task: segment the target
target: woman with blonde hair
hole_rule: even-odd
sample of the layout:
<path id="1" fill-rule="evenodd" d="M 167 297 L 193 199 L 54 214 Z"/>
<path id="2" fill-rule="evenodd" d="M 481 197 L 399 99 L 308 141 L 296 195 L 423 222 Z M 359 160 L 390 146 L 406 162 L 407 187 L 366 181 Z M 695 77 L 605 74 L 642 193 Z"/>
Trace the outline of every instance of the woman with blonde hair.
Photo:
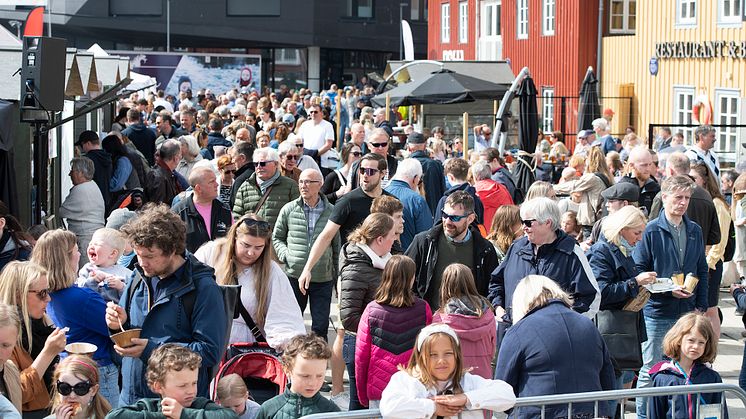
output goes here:
<path id="1" fill-rule="evenodd" d="M 105 320 L 106 303 L 99 293 L 89 288 L 76 286 L 78 260 L 80 256 L 74 234 L 68 231 L 56 229 L 45 232 L 38 240 L 30 259 L 46 270 L 51 300 L 46 310 L 55 325 L 68 328 L 67 337 L 71 342 L 86 342 L 96 345 L 97 351 L 92 355 L 97 364 L 101 396 L 105 397 L 113 408 L 118 406 L 119 392 L 118 378 L 119 371 L 112 358 L 113 344 L 109 337 L 109 330 Z"/>
<path id="2" fill-rule="evenodd" d="M 52 373 L 54 366 L 59 361 L 58 354 L 64 349 L 66 342 L 65 331 L 54 326 L 51 320 L 44 312 L 50 300 L 47 272 L 44 268 L 33 262 L 20 262 L 14 261 L 7 264 L 0 275 L 0 302 L 15 307 L 20 315 L 21 331 L 9 359 L 20 369 L 20 380 L 22 391 L 22 409 L 24 417 L 39 418 L 47 415 L 50 401 L 49 392 L 52 387 Z"/>
<path id="3" fill-rule="evenodd" d="M 287 277 L 277 262 L 271 241 L 272 232 L 270 224 L 255 214 L 249 212 L 235 222 L 226 237 L 204 244 L 195 254 L 197 259 L 214 268 L 217 282 L 223 285 L 242 285 L 240 302 L 241 317 L 234 319 L 229 342 L 245 342 L 266 341 L 270 347 L 280 350 L 296 335 L 305 334 L 305 328 L 300 310 Z M 256 328 L 252 327 L 251 323 L 255 324 Z"/>
<path id="4" fill-rule="evenodd" d="M 550 198 L 548 199 L 556 200 L 557 198 L 556 194 L 552 186 L 549 182 L 541 181 L 535 181 L 529 188 L 526 195 L 524 202 L 528 201 L 534 198 L 543 197 Z"/>
<path id="5" fill-rule="evenodd" d="M 70 355 L 58 364 L 54 374 L 53 380 L 55 384 L 52 393 L 52 414 L 46 419 L 104 419 L 112 408 L 106 399 L 101 395 L 99 383 L 99 371 L 94 360 L 85 355 Z"/>
<path id="6" fill-rule="evenodd" d="M 509 328 L 502 342 L 495 370 L 495 378 L 503 380 L 512 386 L 518 397 L 609 390 L 614 389 L 614 371 L 607 347 L 593 322 L 572 309 L 572 298 L 552 279 L 539 275 L 529 275 L 520 281 L 513 294 L 513 326 Z M 609 416 L 608 403 L 597 403 L 598 412 L 594 415 L 594 403 L 572 403 L 573 417 L 588 417 Z M 561 404 L 548 407 L 542 413 L 547 417 L 568 417 L 567 405 Z M 540 415 L 540 407 L 523 407 L 515 414 L 515 418 L 534 418 Z"/>
<path id="7" fill-rule="evenodd" d="M 177 166 L 176 171 L 188 180 L 189 174 L 196 163 L 203 159 L 203 158 L 200 152 L 200 146 L 196 137 L 192 135 L 183 135 L 178 138 L 181 149 L 182 157 Z"/>
<path id="8" fill-rule="evenodd" d="M 508 249 L 515 239 L 523 235 L 523 225 L 520 216 L 520 210 L 518 206 L 514 205 L 503 205 L 497 209 L 493 218 L 491 228 L 486 238 L 494 245 L 497 255 L 499 265 L 507 253 Z"/>
<path id="9" fill-rule="evenodd" d="M 15 409 L 19 414 L 22 410 L 22 390 L 19 371 L 17 366 L 10 360 L 11 355 L 20 335 L 20 321 L 18 311 L 16 307 L 2 303 L 0 303 L 0 384 L 4 390 L 2 394 L 11 402 Z"/>

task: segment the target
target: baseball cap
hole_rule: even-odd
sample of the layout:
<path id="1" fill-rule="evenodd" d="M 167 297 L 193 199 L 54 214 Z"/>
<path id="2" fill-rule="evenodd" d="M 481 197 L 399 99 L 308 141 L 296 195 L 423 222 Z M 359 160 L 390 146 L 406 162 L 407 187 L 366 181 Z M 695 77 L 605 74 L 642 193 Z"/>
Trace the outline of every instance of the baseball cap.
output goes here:
<path id="1" fill-rule="evenodd" d="M 288 114 L 283 115 L 282 120 L 283 123 L 288 124 L 292 124 L 295 122 L 295 118 L 292 114 L 286 113 Z"/>
<path id="2" fill-rule="evenodd" d="M 594 134 L 594 131 L 592 130 L 581 130 L 577 135 L 578 138 L 586 138 Z"/>
<path id="3" fill-rule="evenodd" d="M 408 136 L 406 142 L 410 144 L 425 144 L 426 140 L 422 133 L 416 132 L 414 132 Z"/>

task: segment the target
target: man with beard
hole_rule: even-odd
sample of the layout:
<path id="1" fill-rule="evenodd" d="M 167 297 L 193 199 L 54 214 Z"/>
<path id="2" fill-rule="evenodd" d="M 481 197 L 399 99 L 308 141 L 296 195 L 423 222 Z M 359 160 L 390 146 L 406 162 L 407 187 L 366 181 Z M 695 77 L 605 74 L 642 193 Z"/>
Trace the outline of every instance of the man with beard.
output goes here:
<path id="1" fill-rule="evenodd" d="M 471 225 L 475 219 L 474 200 L 470 194 L 464 191 L 455 191 L 447 197 L 443 208 L 434 227 L 416 235 L 412 243 L 406 251 L 406 255 L 413 259 L 417 267 L 415 277 L 415 288 L 418 295 L 426 301 L 435 312 L 440 306 L 440 293 L 441 279 L 444 269 L 454 263 L 464 264 L 472 270 L 477 290 L 483 297 L 487 295 L 491 272 L 498 266 L 497 256 L 493 245 L 482 236 L 477 228 Z"/>
<path id="2" fill-rule="evenodd" d="M 359 169 L 360 187 L 353 190 L 345 195 L 335 204 L 334 209 L 324 229 L 314 243 L 302 273 L 299 277 L 299 283 L 309 283 L 311 279 L 311 271 L 329 246 L 336 234 L 340 233 L 341 245 L 347 242 L 347 235 L 361 224 L 370 213 L 370 208 L 374 199 L 382 195 L 392 195 L 382 189 L 381 182 L 386 173 L 387 167 L 386 159 L 378 154 L 368 153 L 360 159 Z"/>
<path id="3" fill-rule="evenodd" d="M 654 198 L 660 191 L 660 186 L 652 174 L 656 172 L 656 168 L 653 163 L 652 156 L 649 150 L 645 147 L 636 147 L 630 152 L 629 161 L 628 161 L 631 173 L 621 178 L 618 183 L 630 183 L 639 187 L 639 207 L 645 211 L 646 215 L 650 214 Z"/>

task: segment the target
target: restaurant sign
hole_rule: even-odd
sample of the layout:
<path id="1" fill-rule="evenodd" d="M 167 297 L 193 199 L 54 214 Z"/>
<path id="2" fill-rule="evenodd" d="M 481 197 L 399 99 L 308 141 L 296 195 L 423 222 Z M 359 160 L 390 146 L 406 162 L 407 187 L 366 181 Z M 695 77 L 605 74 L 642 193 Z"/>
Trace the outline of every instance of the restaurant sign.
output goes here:
<path id="1" fill-rule="evenodd" d="M 746 41 L 714 41 L 692 42 L 680 42 L 664 42 L 655 44 L 655 57 L 662 59 L 701 58 L 711 59 L 714 58 L 727 57 L 735 59 L 746 59 Z"/>

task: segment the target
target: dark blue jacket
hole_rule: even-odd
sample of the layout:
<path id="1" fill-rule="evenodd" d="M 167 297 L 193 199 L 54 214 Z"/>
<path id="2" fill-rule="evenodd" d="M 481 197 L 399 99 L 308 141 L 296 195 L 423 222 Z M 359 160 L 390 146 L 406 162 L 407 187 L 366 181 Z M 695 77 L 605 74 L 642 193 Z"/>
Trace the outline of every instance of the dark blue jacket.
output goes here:
<path id="1" fill-rule="evenodd" d="M 580 313 L 584 313 L 591 310 L 593 315 L 598 309 L 600 298 L 595 277 L 585 256 L 575 240 L 562 231 L 556 230 L 557 239 L 552 243 L 540 247 L 536 256 L 534 255 L 533 244 L 529 242 L 526 236 L 520 238 L 511 245 L 503 261 L 492 274 L 489 287 L 489 293 L 488 297 L 495 307 L 502 306 L 509 315 L 512 305 L 513 293 L 518 283 L 529 274 L 544 275 L 555 281 L 574 298 L 574 310 Z"/>
<path id="2" fill-rule="evenodd" d="M 568 308 L 562 301 L 551 300 L 548 304 L 532 311 L 507 330 L 500 349 L 495 371 L 495 378 L 509 383 L 518 397 L 540 396 L 555 394 L 611 390 L 615 388 L 614 370 L 607 347 L 592 321 Z M 526 407 L 512 413 L 510 418 L 539 418 L 539 407 Z M 557 418 L 566 416 L 567 405 L 547 406 L 546 418 Z M 572 414 L 593 413 L 593 403 L 574 403 Z M 599 403 L 600 416 L 607 415 L 605 403 Z"/>
<path id="3" fill-rule="evenodd" d="M 658 217 L 648 223 L 641 239 L 636 245 L 633 257 L 640 272 L 655 271 L 659 278 L 670 278 L 672 274 L 679 271 L 685 274 L 692 273 L 700 279 L 692 297 L 685 299 L 680 299 L 672 296 L 671 292 L 652 294 L 644 309 L 645 316 L 651 318 L 660 318 L 677 319 L 683 314 L 693 311 L 695 308 L 705 313 L 708 307 L 707 297 L 708 289 L 708 268 L 705 257 L 704 242 L 700 226 L 693 222 L 685 215 L 682 222 L 686 224 L 687 244 L 683 266 L 679 264 L 679 253 L 676 248 L 674 236 L 669 229 L 668 222 L 665 218 L 665 211 L 661 211 Z M 684 268 L 679 270 L 679 265 Z"/>
<path id="4" fill-rule="evenodd" d="M 608 134 L 606 135 L 600 139 L 602 142 L 602 150 L 604 155 L 611 151 L 616 151 L 616 140 L 610 135 Z"/>
<path id="5" fill-rule="evenodd" d="M 666 360 L 654 365 L 650 370 L 650 374 L 654 387 L 664 387 L 694 384 L 705 384 L 722 383 L 722 379 L 717 372 L 698 362 L 694 364 L 691 373 L 690 383 L 672 361 Z M 686 419 L 698 417 L 696 395 L 686 395 L 653 397 L 649 407 L 650 411 L 648 417 L 664 419 Z M 699 404 L 721 404 L 721 393 L 703 393 Z M 672 397 L 676 397 L 676 411 L 672 412 Z M 728 418 L 726 406 L 724 418 Z"/>
<path id="6" fill-rule="evenodd" d="M 509 170 L 505 167 L 501 167 L 492 174 L 491 178 L 496 181 L 504 185 L 508 190 L 514 202 L 517 202 L 515 192 L 516 188 L 515 183 L 511 174 Z"/>
<path id="7" fill-rule="evenodd" d="M 423 171 L 423 185 L 426 196 L 425 197 L 432 216 L 436 216 L 436 209 L 439 201 L 446 189 L 444 170 L 442 163 L 438 160 L 432 159 L 426 151 L 420 150 L 410 153 L 410 157 L 418 160 L 421 164 Z"/>
<path id="8" fill-rule="evenodd" d="M 227 320 L 223 308 L 224 304 L 221 292 L 215 280 L 213 269 L 201 263 L 191 253 L 185 252 L 185 264 L 176 271 L 172 277 L 164 283 L 158 285 L 165 287 L 160 297 L 154 300 L 149 278 L 145 277 L 141 267 L 136 265 L 130 280 L 125 287 L 120 304 L 126 312 L 128 319 L 124 329 L 142 328 L 141 337 L 150 340 L 139 358 L 124 357 L 122 363 L 122 387 L 120 402 L 129 405 L 133 404 L 139 399 L 149 397 L 158 397 L 148 388 L 145 376 L 147 362 L 152 351 L 164 343 L 177 343 L 182 344 L 202 357 L 202 363 L 198 375 L 197 396 L 209 397 L 209 369 L 217 365 L 225 337 Z M 196 297 L 190 318 L 188 318 L 183 302 L 183 297 L 190 292 L 196 292 Z M 132 302 L 129 297 L 131 285 L 136 287 L 132 294 Z"/>
<path id="9" fill-rule="evenodd" d="M 200 151 L 203 158 L 210 160 L 214 158 L 214 146 L 222 146 L 229 147 L 233 144 L 228 140 L 221 134 L 217 132 L 208 132 L 208 142 L 205 148 Z"/>
<path id="10" fill-rule="evenodd" d="M 484 224 L 484 208 L 480 198 L 478 196 L 474 187 L 467 182 L 465 182 L 459 185 L 453 186 L 446 190 L 438 202 L 434 216 L 434 220 L 437 221 L 441 218 L 441 211 L 443 210 L 447 197 L 454 192 L 459 191 L 464 191 L 471 195 L 474 200 L 475 207 L 474 209 L 477 224 Z"/>
<path id="11" fill-rule="evenodd" d="M 426 201 L 419 193 L 411 189 L 407 183 L 401 180 L 392 180 L 385 190 L 401 201 L 403 207 L 404 231 L 400 237 L 401 244 L 404 249 L 408 248 L 416 234 L 430 229 L 433 225 L 433 219 Z"/>
<path id="12" fill-rule="evenodd" d="M 150 166 L 155 165 L 155 144 L 156 136 L 153 130 L 150 129 L 142 123 L 140 123 L 131 125 L 122 131 L 122 135 L 126 136 L 144 156 Z"/>

